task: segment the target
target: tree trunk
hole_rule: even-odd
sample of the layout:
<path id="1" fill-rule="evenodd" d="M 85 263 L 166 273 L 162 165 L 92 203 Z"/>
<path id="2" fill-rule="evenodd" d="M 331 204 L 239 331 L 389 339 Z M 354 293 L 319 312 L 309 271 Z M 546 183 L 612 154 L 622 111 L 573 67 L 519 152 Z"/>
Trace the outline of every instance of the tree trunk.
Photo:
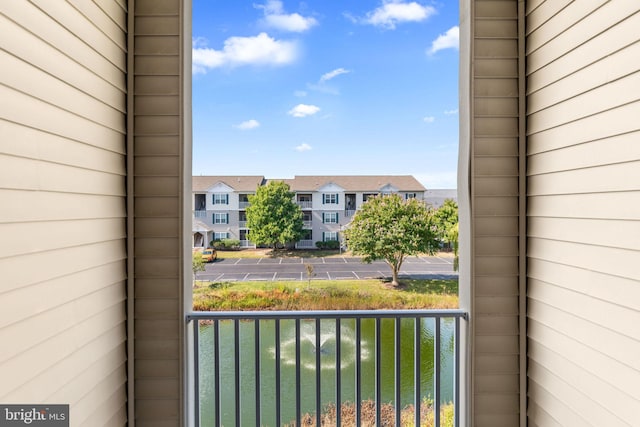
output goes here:
<path id="1" fill-rule="evenodd" d="M 399 269 L 399 268 L 395 266 L 393 266 L 392 269 L 392 279 L 391 286 L 396 287 L 400 286 L 399 285 L 398 277 Z"/>

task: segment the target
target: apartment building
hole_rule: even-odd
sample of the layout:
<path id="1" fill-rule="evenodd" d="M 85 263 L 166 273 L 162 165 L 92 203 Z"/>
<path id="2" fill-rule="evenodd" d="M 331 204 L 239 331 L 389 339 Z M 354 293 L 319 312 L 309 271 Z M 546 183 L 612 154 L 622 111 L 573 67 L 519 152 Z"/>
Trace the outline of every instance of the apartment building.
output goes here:
<path id="1" fill-rule="evenodd" d="M 297 248 L 315 248 L 318 241 L 341 240 L 341 232 L 350 221 L 356 210 L 370 197 L 375 195 L 396 193 L 405 198 L 415 198 L 423 201 L 426 188 L 412 176 L 383 175 L 367 176 L 329 175 L 331 176 L 296 176 L 291 179 L 276 180 L 287 183 L 294 194 L 294 200 L 302 210 L 305 234 L 301 240 L 295 243 Z M 248 238 L 249 230 L 246 226 L 246 208 L 249 204 L 249 196 L 255 193 L 258 186 L 265 185 L 270 181 L 261 176 L 194 176 L 192 181 L 193 191 L 193 247 L 207 246 L 212 240 L 227 239 L 239 239 L 241 247 L 256 247 Z"/>

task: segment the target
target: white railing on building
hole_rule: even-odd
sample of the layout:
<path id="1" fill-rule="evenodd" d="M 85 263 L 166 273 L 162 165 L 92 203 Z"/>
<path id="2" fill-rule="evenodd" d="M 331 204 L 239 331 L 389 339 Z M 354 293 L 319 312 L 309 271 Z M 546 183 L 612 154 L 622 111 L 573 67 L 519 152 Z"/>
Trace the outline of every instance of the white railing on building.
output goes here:
<path id="1" fill-rule="evenodd" d="M 243 248 L 255 248 L 255 244 L 252 242 L 248 240 L 240 240 L 240 247 Z"/>
<path id="2" fill-rule="evenodd" d="M 194 210 L 193 213 L 194 218 L 202 218 L 206 217 L 206 210 Z"/>
<path id="3" fill-rule="evenodd" d="M 307 229 L 311 229 L 312 227 L 312 221 L 303 221 L 303 228 Z"/>
<path id="4" fill-rule="evenodd" d="M 300 240 L 295 245 L 297 249 L 301 249 L 304 248 L 306 249 L 315 247 L 314 241 L 312 240 Z"/>
<path id="5" fill-rule="evenodd" d="M 297 201 L 296 203 L 303 209 L 311 209 L 313 205 L 312 206 L 312 201 Z"/>
<path id="6" fill-rule="evenodd" d="M 246 228 L 247 226 L 247 221 L 241 221 L 243 220 L 239 221 L 239 228 Z"/>
<path id="7" fill-rule="evenodd" d="M 246 201 L 240 201 L 239 204 L 239 209 L 244 209 L 250 206 L 250 202 Z"/>

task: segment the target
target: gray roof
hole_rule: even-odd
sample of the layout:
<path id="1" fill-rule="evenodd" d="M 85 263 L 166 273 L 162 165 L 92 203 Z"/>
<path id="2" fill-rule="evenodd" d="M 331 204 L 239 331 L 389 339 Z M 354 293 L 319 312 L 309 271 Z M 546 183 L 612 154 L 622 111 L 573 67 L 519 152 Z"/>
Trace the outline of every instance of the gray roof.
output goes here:
<path id="1" fill-rule="evenodd" d="M 199 192 L 205 192 L 212 186 L 220 182 L 232 188 L 237 191 L 255 192 L 258 186 L 262 185 L 264 182 L 264 176 L 192 176 L 192 191 Z"/>
<path id="2" fill-rule="evenodd" d="M 297 175 L 292 179 L 273 180 L 276 181 L 282 181 L 288 184 L 292 191 L 298 192 L 305 191 L 316 191 L 323 186 L 332 183 L 344 188 L 345 191 L 352 191 L 357 192 L 370 191 L 374 192 L 389 184 L 401 191 L 412 191 L 421 192 L 425 191 L 425 187 L 421 184 L 411 175 L 337 175 L 315 176 L 301 176 Z"/>
<path id="3" fill-rule="evenodd" d="M 292 179 L 271 179 L 267 180 L 262 176 L 192 176 L 192 189 L 196 192 L 204 192 L 214 185 L 221 182 L 237 191 L 254 192 L 259 185 L 264 185 L 269 181 L 281 181 L 287 183 L 293 192 L 315 191 L 324 186 L 332 183 L 342 187 L 345 191 L 362 192 L 370 191 L 376 192 L 386 185 L 390 185 L 401 191 L 409 191 L 422 192 L 426 190 L 412 175 L 340 175 L 306 176 L 297 175 Z"/>

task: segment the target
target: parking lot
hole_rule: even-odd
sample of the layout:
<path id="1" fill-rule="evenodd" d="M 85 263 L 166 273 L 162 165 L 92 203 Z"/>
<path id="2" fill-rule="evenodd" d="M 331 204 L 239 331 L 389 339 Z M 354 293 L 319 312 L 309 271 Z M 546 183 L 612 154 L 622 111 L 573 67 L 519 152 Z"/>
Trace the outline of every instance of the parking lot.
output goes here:
<path id="1" fill-rule="evenodd" d="M 313 269 L 313 280 L 369 279 L 390 277 L 391 273 L 390 267 L 383 261 L 377 261 L 370 264 L 362 263 L 361 258 L 355 257 L 320 257 L 318 258 L 251 258 L 221 259 L 206 265 L 206 271 L 198 274 L 199 280 L 222 281 L 275 281 L 308 280 L 307 265 L 311 265 Z M 408 257 L 404 262 L 400 272 L 402 278 L 448 278 L 457 277 L 457 272 L 453 271 L 453 258 L 433 256 L 435 257 Z"/>

